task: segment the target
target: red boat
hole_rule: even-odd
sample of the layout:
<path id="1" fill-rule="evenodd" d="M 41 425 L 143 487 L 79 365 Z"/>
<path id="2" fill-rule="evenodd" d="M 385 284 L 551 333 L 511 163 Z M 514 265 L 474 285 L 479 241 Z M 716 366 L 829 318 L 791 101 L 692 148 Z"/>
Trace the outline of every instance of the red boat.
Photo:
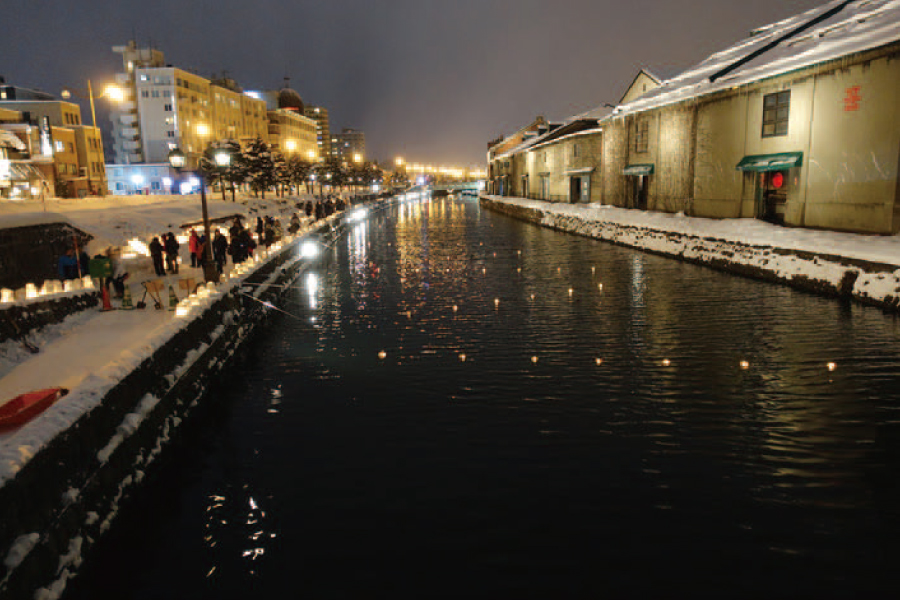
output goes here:
<path id="1" fill-rule="evenodd" d="M 58 387 L 34 391 L 22 394 L 0 406 L 0 432 L 19 427 L 23 425 L 52 405 L 56 401 L 68 393 L 67 389 Z"/>

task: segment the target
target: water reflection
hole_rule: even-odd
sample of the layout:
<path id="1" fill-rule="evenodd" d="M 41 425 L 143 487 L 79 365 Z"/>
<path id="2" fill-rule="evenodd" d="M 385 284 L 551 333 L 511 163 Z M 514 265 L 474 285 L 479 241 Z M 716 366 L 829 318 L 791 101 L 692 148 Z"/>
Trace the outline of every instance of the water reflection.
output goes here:
<path id="1" fill-rule="evenodd" d="M 175 577 L 187 596 L 233 594 L 328 597 L 411 596 L 469 597 L 476 581 L 478 593 L 503 597 L 601 595 L 651 597 L 686 588 L 698 596 L 871 597 L 892 588 L 900 534 L 898 514 L 900 326 L 884 314 L 577 237 L 563 235 L 483 211 L 472 201 L 415 198 L 351 226 L 330 267 L 306 278 L 296 297 L 319 328 L 282 320 L 234 376 L 239 383 L 216 400 L 233 412 L 215 432 L 216 447 L 200 451 L 176 508 L 152 506 L 136 520 L 160 523 L 159 539 L 142 529 L 121 552 L 130 562 L 105 569 L 131 582 Z M 204 540 L 204 552 L 198 554 L 178 536 Z"/>

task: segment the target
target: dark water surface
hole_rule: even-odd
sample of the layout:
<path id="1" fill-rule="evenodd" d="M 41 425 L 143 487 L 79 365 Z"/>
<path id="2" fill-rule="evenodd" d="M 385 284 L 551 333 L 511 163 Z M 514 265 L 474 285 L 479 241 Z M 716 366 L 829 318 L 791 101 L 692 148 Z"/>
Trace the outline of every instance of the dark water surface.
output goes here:
<path id="1" fill-rule="evenodd" d="M 480 210 L 475 200 L 434 200 L 374 212 L 336 245 L 328 267 L 318 268 L 318 288 L 301 283 L 284 306 L 300 318 L 278 318 L 233 372 L 202 421 L 122 513 L 68 592 L 68 599 L 313 598 L 806 597 L 896 597 L 900 582 L 900 322 L 879 312 L 539 228 Z"/>

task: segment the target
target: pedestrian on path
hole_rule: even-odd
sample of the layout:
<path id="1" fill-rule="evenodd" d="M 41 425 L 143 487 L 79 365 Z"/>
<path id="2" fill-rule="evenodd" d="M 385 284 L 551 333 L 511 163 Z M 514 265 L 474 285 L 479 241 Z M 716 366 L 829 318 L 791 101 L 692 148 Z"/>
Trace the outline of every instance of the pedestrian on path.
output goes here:
<path id="1" fill-rule="evenodd" d="M 218 229 L 214 236 L 212 249 L 218 272 L 222 274 L 227 258 L 228 246 L 229 246 L 227 238 Z"/>
<path id="2" fill-rule="evenodd" d="M 189 239 L 189 249 L 191 256 L 191 267 L 197 267 L 200 262 L 200 240 L 195 229 L 191 229 Z"/>
<path id="3" fill-rule="evenodd" d="M 153 261 L 155 273 L 158 276 L 165 276 L 165 269 L 163 263 L 163 246 L 158 237 L 153 237 L 153 238 L 149 245 L 151 257 Z"/>
<path id="4" fill-rule="evenodd" d="M 178 260 L 178 253 L 180 245 L 171 231 L 166 234 L 164 246 L 166 255 L 166 259 L 168 271 L 173 274 L 177 274 L 179 269 Z"/>

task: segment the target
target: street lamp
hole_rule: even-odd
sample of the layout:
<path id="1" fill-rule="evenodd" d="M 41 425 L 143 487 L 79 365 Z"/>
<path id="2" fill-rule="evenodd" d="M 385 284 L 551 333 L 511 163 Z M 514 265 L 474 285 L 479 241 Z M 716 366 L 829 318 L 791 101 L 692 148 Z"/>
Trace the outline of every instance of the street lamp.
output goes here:
<path id="1" fill-rule="evenodd" d="M 205 179 L 201 169 L 194 173 L 199 181 L 205 240 L 202 264 L 205 282 L 219 282 L 219 276 L 218 271 L 212 259 L 211 248 L 212 244 L 205 188 Z M 169 163 L 176 171 L 181 172 L 186 164 L 186 155 L 177 147 L 169 152 L 168 157 Z M 217 151 L 213 157 L 218 168 L 226 168 L 230 163 L 231 158 L 230 153 L 223 151 Z"/>

